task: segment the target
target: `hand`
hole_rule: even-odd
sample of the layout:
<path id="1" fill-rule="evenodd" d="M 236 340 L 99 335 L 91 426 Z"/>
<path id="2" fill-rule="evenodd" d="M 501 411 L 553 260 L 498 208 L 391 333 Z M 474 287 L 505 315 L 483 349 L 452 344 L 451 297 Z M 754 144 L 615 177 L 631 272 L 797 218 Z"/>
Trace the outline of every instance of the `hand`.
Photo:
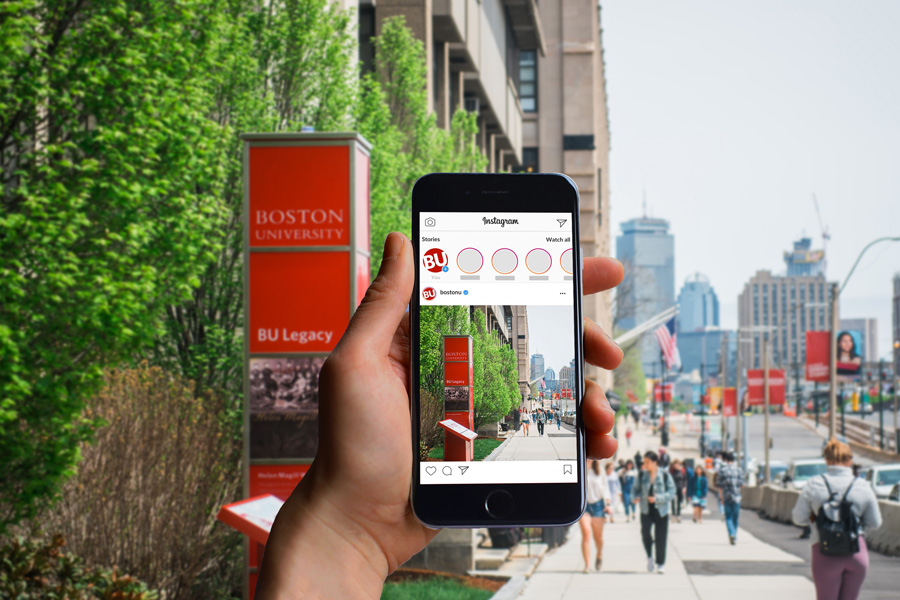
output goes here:
<path id="1" fill-rule="evenodd" d="M 417 521 L 409 505 L 412 457 L 409 404 L 409 365 L 410 339 L 408 305 L 414 282 L 413 248 L 407 238 L 394 232 L 386 240 L 382 265 L 338 345 L 326 361 L 320 376 L 319 450 L 312 466 L 279 513 L 269 537 L 256 592 L 256 599 L 328 597 L 379 597 L 385 577 L 430 542 L 437 533 Z M 609 434 L 616 418 L 598 384 L 587 380 L 582 412 L 588 457 L 598 459 L 612 457 L 618 442 Z M 599 326 L 586 319 L 584 329 L 585 360 L 604 369 L 615 369 L 624 355 Z M 586 295 L 616 287 L 624 275 L 622 265 L 612 258 L 584 258 L 583 288 Z"/>

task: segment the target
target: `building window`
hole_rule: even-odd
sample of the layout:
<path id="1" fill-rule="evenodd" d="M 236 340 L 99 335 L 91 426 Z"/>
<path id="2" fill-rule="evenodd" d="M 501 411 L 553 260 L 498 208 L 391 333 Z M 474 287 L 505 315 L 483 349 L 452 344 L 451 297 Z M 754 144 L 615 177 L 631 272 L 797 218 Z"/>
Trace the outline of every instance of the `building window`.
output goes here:
<path id="1" fill-rule="evenodd" d="M 536 50 L 521 50 L 519 54 L 519 99 L 523 112 L 537 112 L 537 72 Z"/>
<path id="2" fill-rule="evenodd" d="M 526 148 L 522 148 L 522 162 L 521 166 L 515 168 L 513 172 L 522 173 L 529 173 L 538 172 L 538 161 L 539 159 L 538 148 L 534 147 L 528 147 Z"/>

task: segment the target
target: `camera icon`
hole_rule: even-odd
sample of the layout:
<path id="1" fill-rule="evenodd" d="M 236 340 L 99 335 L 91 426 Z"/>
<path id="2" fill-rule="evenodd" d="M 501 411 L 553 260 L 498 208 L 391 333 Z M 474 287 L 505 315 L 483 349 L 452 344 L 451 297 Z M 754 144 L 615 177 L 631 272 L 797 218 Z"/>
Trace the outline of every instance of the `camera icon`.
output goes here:
<path id="1" fill-rule="evenodd" d="M 434 218 L 429 217 L 425 219 L 424 223 L 426 227 L 433 227 L 437 224 Z"/>

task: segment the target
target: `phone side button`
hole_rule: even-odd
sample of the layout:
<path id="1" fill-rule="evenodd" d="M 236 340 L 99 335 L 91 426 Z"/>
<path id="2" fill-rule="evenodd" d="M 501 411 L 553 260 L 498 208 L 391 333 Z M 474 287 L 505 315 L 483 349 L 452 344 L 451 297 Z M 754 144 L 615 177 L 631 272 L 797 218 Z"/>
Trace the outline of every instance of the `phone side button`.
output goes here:
<path id="1" fill-rule="evenodd" d="M 511 515 L 514 509 L 515 505 L 514 499 L 510 493 L 504 490 L 496 490 L 487 495 L 485 502 L 485 507 L 488 514 L 495 519 L 503 519 Z"/>

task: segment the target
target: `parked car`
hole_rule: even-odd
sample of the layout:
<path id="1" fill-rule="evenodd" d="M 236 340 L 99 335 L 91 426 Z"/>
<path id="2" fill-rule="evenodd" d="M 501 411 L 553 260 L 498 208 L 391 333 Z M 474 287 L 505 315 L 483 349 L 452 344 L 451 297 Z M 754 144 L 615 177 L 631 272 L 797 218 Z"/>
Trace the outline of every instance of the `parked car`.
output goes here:
<path id="1" fill-rule="evenodd" d="M 879 464 L 870 466 L 865 476 L 866 481 L 869 482 L 878 498 L 886 498 L 890 495 L 892 488 L 900 482 L 900 463 L 894 463 L 890 464 Z"/>
<path id="2" fill-rule="evenodd" d="M 890 492 L 888 496 L 888 500 L 895 502 L 900 502 L 900 483 L 894 485 Z"/>
<path id="3" fill-rule="evenodd" d="M 827 466 L 823 458 L 811 458 L 809 459 L 798 459 L 791 462 L 788 468 L 779 478 L 785 487 L 801 490 L 807 481 L 813 477 L 824 474 L 827 470 Z"/>
<path id="4" fill-rule="evenodd" d="M 781 481 L 784 473 L 788 470 L 788 465 L 783 461 L 770 459 L 769 467 L 771 479 L 773 481 Z M 766 482 L 765 475 L 765 464 L 761 462 L 757 466 L 756 476 L 757 484 L 761 485 Z"/>

